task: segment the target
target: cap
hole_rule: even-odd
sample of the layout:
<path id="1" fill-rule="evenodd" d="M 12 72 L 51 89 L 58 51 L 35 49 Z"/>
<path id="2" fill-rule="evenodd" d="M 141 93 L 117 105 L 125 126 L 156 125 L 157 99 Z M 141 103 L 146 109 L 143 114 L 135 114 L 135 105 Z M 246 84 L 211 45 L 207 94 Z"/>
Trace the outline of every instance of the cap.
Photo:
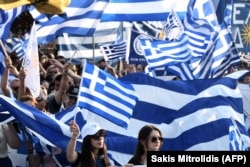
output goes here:
<path id="1" fill-rule="evenodd" d="M 82 129 L 82 138 L 84 138 L 88 135 L 92 135 L 96 134 L 99 130 L 101 130 L 100 126 L 96 123 L 94 122 L 88 122 L 90 123 L 86 123 Z"/>
<path id="2" fill-rule="evenodd" d="M 72 96 L 77 97 L 78 95 L 79 90 L 79 86 L 75 85 L 73 85 L 69 87 L 67 91 L 67 95 L 70 96 Z"/>

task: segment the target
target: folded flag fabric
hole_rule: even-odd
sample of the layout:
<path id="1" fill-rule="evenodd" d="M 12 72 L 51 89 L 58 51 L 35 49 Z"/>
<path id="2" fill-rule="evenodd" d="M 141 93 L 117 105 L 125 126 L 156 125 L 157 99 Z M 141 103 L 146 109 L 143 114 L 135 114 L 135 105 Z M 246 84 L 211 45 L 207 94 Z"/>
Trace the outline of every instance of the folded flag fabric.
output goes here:
<path id="1" fill-rule="evenodd" d="M 78 107 L 87 109 L 91 112 L 93 112 L 118 125 L 124 128 L 126 128 L 128 125 L 133 113 L 133 109 L 136 103 L 137 99 L 137 94 L 131 85 L 122 82 L 108 73 L 102 70 L 96 66 L 85 61 L 83 67 L 82 76 L 82 80 L 80 85 L 80 89 L 78 97 Z"/>
<path id="2" fill-rule="evenodd" d="M 47 15 L 39 13 L 35 8 L 30 8 L 29 10 L 32 16 L 37 22 L 36 27 L 38 42 L 38 44 L 47 43 L 51 42 L 59 35 L 63 33 L 69 33 L 77 35 L 86 36 L 92 36 L 94 33 L 97 25 L 100 21 L 103 11 L 106 7 L 109 1 L 109 0 L 82 1 L 76 0 L 71 0 L 70 4 L 66 7 L 63 14 L 59 15 Z"/>
<path id="3" fill-rule="evenodd" d="M 3 108 L 7 111 L 9 111 L 12 116 L 24 126 L 29 130 L 44 143 L 51 146 L 58 147 L 65 149 L 68 142 L 71 136 L 71 132 L 69 130 L 69 126 L 59 121 L 54 118 L 47 115 L 39 110 L 24 103 L 7 97 L 2 95 L 0 95 L 0 102 Z"/>

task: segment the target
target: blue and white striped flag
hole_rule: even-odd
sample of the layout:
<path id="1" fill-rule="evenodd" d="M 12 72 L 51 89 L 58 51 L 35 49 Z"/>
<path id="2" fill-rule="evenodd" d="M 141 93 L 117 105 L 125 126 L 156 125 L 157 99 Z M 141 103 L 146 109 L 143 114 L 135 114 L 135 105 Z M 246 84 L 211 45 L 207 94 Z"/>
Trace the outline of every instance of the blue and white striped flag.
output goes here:
<path id="1" fill-rule="evenodd" d="M 172 10 L 167 19 L 164 25 L 163 30 L 164 34 L 162 35 L 166 36 L 161 38 L 162 39 L 172 40 L 179 39 L 181 35 L 182 35 L 184 31 L 184 27 L 180 19 L 174 10 Z"/>
<path id="2" fill-rule="evenodd" d="M 86 36 L 92 36 L 94 33 L 97 25 L 100 21 L 103 11 L 106 7 L 109 1 L 110 0 L 97 0 L 89 2 L 90 1 L 75 0 L 71 0 L 70 4 L 65 9 L 64 14 L 60 15 L 54 15 L 50 17 L 46 16 L 43 14 L 38 14 L 35 8 L 30 8 L 30 12 L 33 17 L 38 23 L 36 28 L 38 41 L 38 44 L 47 43 L 51 42 L 59 35 L 63 33 L 69 33 L 77 35 Z M 48 21 L 43 21 L 44 17 Z"/>
<path id="3" fill-rule="evenodd" d="M 100 48 L 101 51 L 104 56 L 105 60 L 108 61 L 115 60 L 113 59 L 125 58 L 126 54 L 126 52 L 127 46 L 125 41 L 121 41 L 120 43 L 115 44 L 111 44 L 101 45 Z"/>
<path id="4" fill-rule="evenodd" d="M 124 83 L 120 81 L 114 77 L 110 74 L 100 69 L 96 66 L 85 61 L 83 67 L 82 76 L 82 80 L 80 86 L 78 101 L 78 107 L 84 108 L 99 115 L 112 122 L 124 128 L 126 128 L 129 124 L 130 119 L 133 113 L 133 109 L 136 103 L 137 99 L 137 93 L 135 92 L 133 87 L 129 84 Z"/>
<path id="5" fill-rule="evenodd" d="M 0 78 L 2 78 L 2 76 L 6 67 L 5 64 L 5 60 L 4 62 L 5 58 L 5 54 L 3 50 L 5 48 L 0 47 Z"/>
<path id="6" fill-rule="evenodd" d="M 21 37 L 22 38 L 9 38 L 4 40 L 5 46 L 7 51 L 11 53 L 11 52 L 15 52 L 20 60 L 22 60 L 24 58 L 26 49 L 27 48 L 29 35 L 27 33 L 26 35 Z"/>
<path id="7" fill-rule="evenodd" d="M 22 6 L 8 10 L 5 11 L 5 10 L 0 9 L 0 37 L 1 39 L 5 39 L 10 37 L 10 30 L 12 22 L 22 13 L 25 11 L 26 7 L 27 6 Z"/>
<path id="8" fill-rule="evenodd" d="M 230 150 L 229 128 L 231 117 L 236 121 L 243 140 L 249 148 L 250 142 L 249 136 L 246 134 L 242 103 L 242 97 L 237 87 L 237 80 L 227 78 L 184 81 L 180 80 L 170 81 L 165 81 L 161 80 L 141 74 L 136 73 L 127 75 L 119 79 L 125 82 L 132 84 L 139 97 L 137 102 L 129 125 L 127 129 L 119 127 L 94 113 L 88 113 L 88 119 L 95 122 L 100 122 L 102 127 L 107 129 L 107 142 L 108 152 L 111 153 L 114 159 L 121 164 L 127 163 L 134 153 L 136 146 L 139 129 L 147 124 L 153 124 L 162 130 L 164 140 L 162 150 L 184 150 L 188 151 L 195 150 Z"/>
<path id="9" fill-rule="evenodd" d="M 229 142 L 230 146 L 230 151 L 246 151 L 247 149 L 246 145 L 243 139 L 242 138 L 241 133 L 238 128 L 238 126 L 236 122 L 232 117 L 231 120 L 229 128 L 229 136 L 230 144 Z"/>
<path id="10" fill-rule="evenodd" d="M 102 17 L 102 21 L 156 21 L 165 21 L 165 20 L 173 8 L 177 13 L 181 19 L 183 19 L 186 11 L 188 2 L 190 0 L 175 1 L 177 0 L 123 0 L 111 0 L 104 12 Z"/>
<path id="11" fill-rule="evenodd" d="M 246 133 L 242 103 L 242 96 L 237 88 L 237 79 L 225 78 L 210 79 L 186 81 L 181 80 L 173 81 L 164 81 L 138 73 L 127 75 L 119 80 L 133 85 L 134 89 L 138 95 L 138 100 L 135 105 L 131 120 L 126 129 L 112 122 L 93 112 L 87 112 L 87 119 L 99 123 L 101 127 L 107 130 L 107 134 L 106 143 L 108 148 L 108 153 L 121 165 L 125 165 L 134 153 L 136 146 L 138 133 L 141 127 L 147 124 L 152 124 L 160 128 L 162 131 L 164 139 L 162 150 L 230 150 L 229 129 L 231 118 L 235 120 L 242 138 L 248 148 L 250 147 L 249 137 Z M 15 118 L 24 125 L 37 133 L 35 134 L 40 140 L 47 139 L 49 144 L 51 143 L 65 150 L 68 142 L 72 134 L 69 132 L 69 126 L 62 122 L 74 119 L 75 112 L 71 113 L 66 112 L 62 112 L 70 115 L 57 117 L 63 121 L 59 121 L 27 105 L 4 96 L 0 96 L 0 100 L 1 106 L 10 111 Z"/>
<path id="12" fill-rule="evenodd" d="M 55 146 L 64 149 L 66 148 L 67 143 L 71 136 L 71 132 L 69 130 L 69 126 L 59 121 L 54 118 L 49 116 L 41 111 L 22 102 L 15 100 L 12 99 L 2 95 L 0 95 L 0 101 L 2 108 L 3 108 L 7 111 L 9 111 L 12 116 L 29 130 L 44 143 L 51 146 Z"/>
<path id="13" fill-rule="evenodd" d="M 103 58 L 103 56 L 101 53 L 99 46 L 102 45 L 107 44 L 114 43 L 117 38 L 117 31 L 119 31 L 119 28 L 121 24 L 120 22 L 102 22 L 97 25 L 96 30 L 93 36 L 91 37 L 85 36 L 73 35 L 69 33 L 58 36 L 57 41 L 57 45 L 58 50 L 57 54 L 63 56 L 67 59 L 72 59 L 74 63 L 75 62 L 81 62 L 81 59 L 86 59 L 90 60 L 92 59 L 96 59 L 97 61 Z"/>
<path id="14" fill-rule="evenodd" d="M 167 67 L 169 71 L 184 80 L 212 78 L 223 76 L 230 68 L 239 64 L 240 62 L 240 58 L 235 47 L 234 42 L 229 29 L 224 21 L 219 25 L 212 2 L 210 0 L 200 1 L 191 0 L 188 9 L 186 19 L 184 20 L 185 34 L 187 34 L 189 38 L 189 49 L 193 51 L 192 54 L 194 57 L 188 61 L 183 63 Z M 230 15 L 228 11 L 225 16 Z M 207 10 L 203 10 L 205 6 Z"/>
<path id="15" fill-rule="evenodd" d="M 188 3 L 188 8 L 185 19 L 184 20 L 184 32 L 189 38 L 189 47 L 191 51 L 192 49 L 192 55 L 198 57 L 203 57 L 206 53 L 211 47 L 213 43 L 215 36 L 217 32 L 220 28 L 217 19 L 213 4 L 211 0 L 204 0 L 200 1 L 194 0 L 190 0 L 189 5 Z"/>
<path id="16" fill-rule="evenodd" d="M 188 61 L 191 57 L 192 56 L 189 49 L 188 48 L 188 37 L 184 35 L 182 35 L 179 40 L 172 41 L 153 39 L 139 39 L 140 43 L 141 49 L 143 52 L 149 66 L 149 67 L 153 68 L 162 67 Z"/>

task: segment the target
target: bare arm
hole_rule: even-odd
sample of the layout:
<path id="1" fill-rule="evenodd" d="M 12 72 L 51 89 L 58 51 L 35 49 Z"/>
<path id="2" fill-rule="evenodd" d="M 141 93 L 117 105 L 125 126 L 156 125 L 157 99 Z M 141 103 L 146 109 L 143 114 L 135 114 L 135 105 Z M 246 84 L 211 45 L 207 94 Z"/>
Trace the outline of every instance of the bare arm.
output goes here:
<path id="1" fill-rule="evenodd" d="M 67 75 L 69 64 L 65 63 L 62 75 L 62 80 L 61 78 L 59 90 L 55 92 L 55 99 L 57 103 L 58 104 L 60 104 L 58 105 L 62 104 L 64 93 L 65 93 L 68 86 L 68 77 Z"/>
<path id="2" fill-rule="evenodd" d="M 73 72 L 72 70 L 68 69 L 67 72 L 68 70 L 67 74 L 71 77 L 72 77 L 75 82 L 76 83 L 80 84 L 81 78 L 82 77 L 78 75 Z M 62 70 L 63 71 L 64 66 L 59 61 L 55 59 L 51 59 L 50 62 L 52 64 L 56 66 Z"/>
<path id="3" fill-rule="evenodd" d="M 81 80 L 81 76 L 80 76 L 76 74 L 71 70 L 69 68 L 68 73 L 68 75 L 73 78 L 73 79 L 76 84 L 80 84 Z"/>
<path id="4" fill-rule="evenodd" d="M 77 124 L 75 123 L 77 122 L 71 121 L 70 124 L 70 131 L 72 132 L 72 136 L 69 142 L 68 143 L 66 150 L 66 155 L 67 159 L 70 163 L 74 163 L 77 159 L 78 158 L 78 154 L 75 150 L 76 146 L 76 142 L 80 132 L 79 133 L 79 128 Z"/>
<path id="5" fill-rule="evenodd" d="M 8 144 L 11 148 L 15 149 L 19 148 L 21 143 L 18 135 L 17 134 L 17 133 L 13 125 L 11 124 L 13 123 L 10 123 L 3 125 L 4 135 L 5 133 L 6 140 Z"/>
<path id="6" fill-rule="evenodd" d="M 24 95 L 26 94 L 26 88 L 25 84 L 26 70 L 25 72 L 24 67 L 21 67 L 19 75 L 20 82 L 20 86 L 18 92 L 18 99 L 19 99 Z"/>
<path id="7" fill-rule="evenodd" d="M 6 55 L 4 62 L 5 60 L 5 65 L 6 67 L 3 73 L 1 81 L 1 88 L 5 96 L 10 97 L 11 97 L 11 95 L 10 91 L 11 91 L 8 85 L 8 77 L 10 72 L 9 70 L 12 65 L 12 61 L 11 61 L 10 57 L 7 57 Z"/>

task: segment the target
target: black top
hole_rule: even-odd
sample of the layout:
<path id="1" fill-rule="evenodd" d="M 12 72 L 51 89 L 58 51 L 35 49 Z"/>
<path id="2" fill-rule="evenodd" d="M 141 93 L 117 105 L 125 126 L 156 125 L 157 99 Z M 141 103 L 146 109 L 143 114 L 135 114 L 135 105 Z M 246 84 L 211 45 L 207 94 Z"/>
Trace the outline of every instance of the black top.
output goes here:
<path id="1" fill-rule="evenodd" d="M 104 158 L 100 156 L 96 157 L 95 161 L 96 159 L 96 167 L 107 167 L 105 165 Z M 80 162 L 81 153 L 78 152 L 78 157 L 75 163 L 71 164 L 71 167 L 81 167 Z"/>
<path id="2" fill-rule="evenodd" d="M 53 114 L 55 114 L 59 112 L 60 111 L 61 105 L 58 105 L 55 98 L 55 95 L 52 95 L 48 97 L 47 100 L 47 111 Z"/>
<path id="3" fill-rule="evenodd" d="M 140 159 L 135 159 L 137 158 L 133 157 L 127 162 L 134 165 L 145 165 L 141 163 Z"/>

